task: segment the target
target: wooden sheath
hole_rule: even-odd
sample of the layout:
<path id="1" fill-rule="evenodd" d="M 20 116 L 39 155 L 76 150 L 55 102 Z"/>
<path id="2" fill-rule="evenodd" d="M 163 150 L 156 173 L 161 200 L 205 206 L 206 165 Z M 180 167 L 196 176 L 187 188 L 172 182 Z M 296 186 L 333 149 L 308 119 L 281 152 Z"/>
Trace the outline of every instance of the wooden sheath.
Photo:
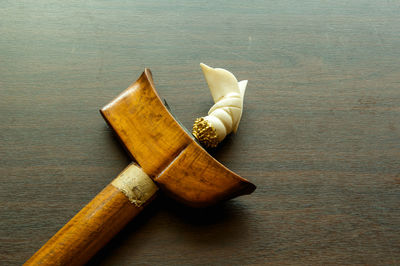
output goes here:
<path id="1" fill-rule="evenodd" d="M 63 227 L 39 250 L 23 265 L 83 265 L 129 222 L 133 218 L 142 211 L 143 205 L 139 207 L 130 202 L 127 196 L 111 184 L 109 184 L 88 204 L 78 213 Z M 154 196 L 148 200 L 146 204 L 153 200 Z"/>
<path id="2" fill-rule="evenodd" d="M 146 69 L 140 78 L 110 103 L 101 109 L 101 113 L 120 138 L 130 154 L 134 157 L 141 167 L 131 164 L 109 185 L 101 192 L 54 236 L 30 259 L 26 263 L 26 265 L 80 265 L 85 263 L 133 218 L 142 210 L 143 206 L 153 199 L 158 188 L 155 183 L 169 195 L 187 205 L 195 207 L 206 207 L 237 196 L 250 193 L 255 190 L 255 185 L 226 168 L 205 151 L 181 126 L 173 117 L 163 104 L 154 87 L 150 70 Z"/>

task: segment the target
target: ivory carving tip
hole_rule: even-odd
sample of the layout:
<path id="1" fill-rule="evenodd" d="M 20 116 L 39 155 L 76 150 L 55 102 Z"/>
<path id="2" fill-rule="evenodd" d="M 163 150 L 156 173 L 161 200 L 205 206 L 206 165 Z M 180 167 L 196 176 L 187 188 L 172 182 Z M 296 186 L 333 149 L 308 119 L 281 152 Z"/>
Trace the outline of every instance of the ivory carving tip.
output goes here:
<path id="1" fill-rule="evenodd" d="M 245 80 L 238 82 L 235 76 L 227 70 L 220 68 L 213 68 L 203 63 L 200 63 L 205 79 L 209 87 L 211 95 L 214 101 L 214 105 L 210 109 L 207 116 L 196 119 L 193 128 L 193 134 L 201 143 L 207 147 L 216 147 L 226 136 L 232 132 L 236 133 L 242 115 L 243 107 L 243 100 L 248 81 Z"/>

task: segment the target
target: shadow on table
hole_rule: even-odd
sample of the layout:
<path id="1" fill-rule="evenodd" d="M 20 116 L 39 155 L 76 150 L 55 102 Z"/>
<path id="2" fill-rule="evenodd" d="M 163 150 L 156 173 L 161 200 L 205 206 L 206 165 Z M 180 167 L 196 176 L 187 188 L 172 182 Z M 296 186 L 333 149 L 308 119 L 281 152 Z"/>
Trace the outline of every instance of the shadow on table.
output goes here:
<path id="1" fill-rule="evenodd" d="M 171 238 L 179 239 L 180 245 L 184 245 L 195 246 L 201 248 L 209 248 L 213 245 L 223 245 L 228 242 L 241 239 L 248 229 L 245 220 L 246 212 L 245 208 L 235 201 L 228 201 L 212 207 L 199 209 L 188 207 L 174 201 L 161 194 L 158 199 L 148 206 L 101 250 L 91 259 L 87 265 L 96 265 L 119 261 L 119 256 L 126 256 L 127 253 L 133 261 L 136 256 L 141 259 L 149 254 L 148 246 L 151 245 L 154 249 L 150 252 L 166 252 L 162 250 L 165 245 L 173 245 Z M 146 239 L 148 235 L 153 241 L 150 245 Z M 157 243 L 154 243 L 155 233 L 158 236 Z M 174 248 L 179 249 L 179 244 Z M 146 255 L 141 253 L 146 251 Z"/>

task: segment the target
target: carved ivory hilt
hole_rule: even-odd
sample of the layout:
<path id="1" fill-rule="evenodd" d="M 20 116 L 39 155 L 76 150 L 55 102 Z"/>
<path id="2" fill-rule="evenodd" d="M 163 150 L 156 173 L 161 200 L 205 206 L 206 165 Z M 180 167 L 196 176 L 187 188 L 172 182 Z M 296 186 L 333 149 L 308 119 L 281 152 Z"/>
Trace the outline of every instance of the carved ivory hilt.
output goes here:
<path id="1" fill-rule="evenodd" d="M 243 107 L 243 100 L 248 80 L 245 80 L 238 82 L 235 76 L 230 72 L 224 69 L 218 68 L 213 68 L 201 63 L 200 65 L 208 85 L 215 104 L 210 109 L 207 116 L 196 119 L 194 124 L 192 133 L 202 144 L 208 147 L 216 147 L 228 134 L 232 132 L 236 133 L 241 118 Z"/>

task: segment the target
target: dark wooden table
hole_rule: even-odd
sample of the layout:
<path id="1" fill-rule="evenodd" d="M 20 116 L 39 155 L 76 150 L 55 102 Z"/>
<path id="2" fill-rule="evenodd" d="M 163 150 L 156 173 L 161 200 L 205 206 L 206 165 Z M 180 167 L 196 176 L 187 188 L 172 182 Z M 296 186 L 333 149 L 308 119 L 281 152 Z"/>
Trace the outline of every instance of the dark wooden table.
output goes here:
<path id="1" fill-rule="evenodd" d="M 240 79 L 249 79 L 243 118 L 237 134 L 228 138 L 213 154 L 220 161 L 234 171 L 255 183 L 259 187 L 252 195 L 241 197 L 211 209 L 197 210 L 186 208 L 162 197 L 131 223 L 91 261 L 92 265 L 228 265 L 293 264 L 349 264 L 400 265 L 400 7 L 397 1 L 315 1 L 229 1 L 204 4 L 200 1 L 122 1 L 1 1 L 0 9 L 0 265 L 18 265 L 26 260 L 128 164 L 128 157 L 97 111 L 138 77 L 146 66 L 151 68 L 158 91 L 168 102 L 175 114 L 186 127 L 190 129 L 194 119 L 206 113 L 212 101 L 199 66 L 200 62 L 229 69 Z"/>

